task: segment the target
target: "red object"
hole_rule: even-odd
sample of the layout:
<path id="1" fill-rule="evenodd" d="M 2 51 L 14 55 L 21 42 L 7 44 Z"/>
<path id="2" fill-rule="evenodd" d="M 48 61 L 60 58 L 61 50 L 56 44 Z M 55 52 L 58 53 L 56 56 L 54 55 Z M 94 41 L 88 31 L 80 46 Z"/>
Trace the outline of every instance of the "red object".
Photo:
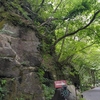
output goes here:
<path id="1" fill-rule="evenodd" d="M 60 88 L 64 85 L 67 85 L 66 80 L 58 80 L 60 81 L 55 81 L 54 84 L 55 88 Z"/>

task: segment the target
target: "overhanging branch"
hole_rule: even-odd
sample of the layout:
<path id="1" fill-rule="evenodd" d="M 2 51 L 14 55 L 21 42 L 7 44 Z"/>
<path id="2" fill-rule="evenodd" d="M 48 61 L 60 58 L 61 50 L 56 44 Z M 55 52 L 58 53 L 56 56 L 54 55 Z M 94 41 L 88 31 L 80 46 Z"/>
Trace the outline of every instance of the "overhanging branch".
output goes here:
<path id="1" fill-rule="evenodd" d="M 82 30 L 86 29 L 95 19 L 98 13 L 100 13 L 100 10 L 98 10 L 93 16 L 89 23 L 82 27 L 73 32 L 66 34 L 65 35 L 61 37 L 57 40 L 54 42 L 53 47 L 60 41 L 64 38 L 75 34 Z"/>
<path id="2" fill-rule="evenodd" d="M 53 12 L 54 14 L 62 2 L 62 0 L 61 0 L 57 6 L 54 10 Z"/>
<path id="3" fill-rule="evenodd" d="M 43 5 L 45 1 L 46 0 L 42 0 L 42 1 L 39 7 L 36 12 L 37 14 L 39 12 Z"/>

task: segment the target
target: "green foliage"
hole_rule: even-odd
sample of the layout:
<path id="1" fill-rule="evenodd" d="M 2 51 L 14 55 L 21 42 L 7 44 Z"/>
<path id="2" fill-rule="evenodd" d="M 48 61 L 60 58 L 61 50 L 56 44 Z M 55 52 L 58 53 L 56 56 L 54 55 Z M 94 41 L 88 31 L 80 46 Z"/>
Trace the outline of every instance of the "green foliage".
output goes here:
<path id="1" fill-rule="evenodd" d="M 5 96 L 6 96 L 8 92 L 5 86 L 6 86 L 7 81 L 4 79 L 0 79 L 0 100 L 3 100 Z"/>
<path id="2" fill-rule="evenodd" d="M 46 82 L 50 82 L 50 80 L 44 77 L 45 71 L 43 69 L 39 69 L 38 72 L 39 78 L 42 85 L 43 94 L 44 94 L 46 100 L 51 100 L 51 99 L 54 94 L 54 88 L 52 86 L 48 86 L 44 83 Z M 43 66 L 42 65 L 42 67 L 43 67 Z"/>
<path id="3" fill-rule="evenodd" d="M 22 98 L 16 98 L 16 100 L 25 100 L 25 99 L 21 97 Z"/>
<path id="4" fill-rule="evenodd" d="M 86 100 L 84 98 L 80 98 L 79 100 Z"/>
<path id="5" fill-rule="evenodd" d="M 34 5 L 33 9 L 37 11 L 38 8 L 41 7 L 39 11 L 38 9 L 38 16 L 40 16 L 42 17 L 44 21 L 41 25 L 41 23 L 37 24 L 41 27 L 39 27 L 39 31 L 43 36 L 43 40 L 41 46 L 44 53 L 49 53 L 50 55 L 50 48 L 57 39 L 58 41 L 60 37 L 63 37 L 56 45 L 54 50 L 57 56 L 55 59 L 58 57 L 58 62 L 61 63 L 62 67 L 71 67 L 66 63 L 71 63 L 71 65 L 73 65 L 76 71 L 77 72 L 69 72 L 69 73 L 70 75 L 75 76 L 75 75 L 78 71 L 80 78 L 82 84 L 86 83 L 89 84 L 89 88 L 93 83 L 93 80 L 90 80 L 94 77 L 90 74 L 91 68 L 98 69 L 99 69 L 99 57 L 96 55 L 99 55 L 97 44 L 100 43 L 99 38 L 99 17 L 100 15 L 98 14 L 95 21 L 87 28 L 84 29 L 84 30 L 77 32 L 78 33 L 69 37 L 68 36 L 64 37 L 63 36 L 67 34 L 72 33 L 81 27 L 82 27 L 88 23 L 91 19 L 93 15 L 95 12 L 96 11 L 100 9 L 100 7 L 97 7 L 98 3 L 96 0 L 79 0 L 81 1 L 73 0 L 72 1 L 68 0 L 60 1 L 61 0 L 56 1 L 52 0 L 46 0 L 44 1 L 42 6 L 40 6 L 41 2 L 38 0 L 36 4 L 36 1 L 30 0 L 31 3 L 33 1 L 33 5 Z M 55 26 L 54 30 L 54 34 L 49 32 L 53 30 L 48 27 L 53 24 L 51 24 L 52 22 Z M 64 73 L 68 73 L 67 69 L 66 72 L 64 69 Z M 94 49 L 94 50 L 92 49 L 93 47 Z M 93 54 L 96 53 L 97 52 L 97 54 Z M 99 76 L 99 75 L 100 74 L 96 75 Z"/>
<path id="6" fill-rule="evenodd" d="M 13 0 L 15 1 L 11 2 L 11 5 L 15 8 L 17 8 L 18 12 L 22 14 L 23 16 L 24 17 L 29 20 L 31 19 L 28 17 L 28 13 L 21 7 L 24 3 L 23 1 L 22 3 L 22 5 L 20 1 Z M 26 0 L 25 2 L 27 2 Z M 21 5 L 20 6 L 20 4 L 21 4 Z"/>
<path id="7" fill-rule="evenodd" d="M 46 86 L 45 84 L 42 84 L 42 87 L 44 91 L 43 92 L 46 100 L 51 100 L 54 94 L 54 88 Z"/>
<path id="8" fill-rule="evenodd" d="M 45 73 L 43 69 L 38 69 L 38 73 L 40 81 L 43 83 L 44 81 L 44 77 L 43 77 Z"/>

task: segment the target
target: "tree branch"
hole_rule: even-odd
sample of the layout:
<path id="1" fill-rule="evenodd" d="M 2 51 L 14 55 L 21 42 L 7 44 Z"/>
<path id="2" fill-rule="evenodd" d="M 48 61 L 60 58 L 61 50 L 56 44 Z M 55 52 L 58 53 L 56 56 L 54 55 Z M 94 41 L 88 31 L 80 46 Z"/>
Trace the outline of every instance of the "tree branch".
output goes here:
<path id="1" fill-rule="evenodd" d="M 81 51 L 85 49 L 90 47 L 96 43 L 94 41 L 92 44 L 88 45 L 80 50 L 78 51 Z"/>
<path id="2" fill-rule="evenodd" d="M 54 10 L 53 12 L 54 14 L 60 5 L 62 1 L 63 0 L 61 0 L 57 6 Z"/>
<path id="3" fill-rule="evenodd" d="M 43 5 L 45 0 L 42 0 L 42 1 L 39 8 L 37 9 L 36 13 L 38 13 Z"/>
<path id="4" fill-rule="evenodd" d="M 98 13 L 100 13 L 100 10 L 98 10 L 93 16 L 92 18 L 88 24 L 80 28 L 73 32 L 66 34 L 58 39 L 58 40 L 55 41 L 53 45 L 54 46 L 60 41 L 64 38 L 75 34 L 82 30 L 86 29 L 95 19 Z"/>

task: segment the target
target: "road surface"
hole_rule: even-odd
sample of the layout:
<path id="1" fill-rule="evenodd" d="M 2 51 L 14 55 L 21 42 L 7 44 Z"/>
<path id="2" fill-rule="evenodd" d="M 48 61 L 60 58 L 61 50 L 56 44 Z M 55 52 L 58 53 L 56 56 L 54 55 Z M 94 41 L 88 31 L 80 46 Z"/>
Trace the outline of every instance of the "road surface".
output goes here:
<path id="1" fill-rule="evenodd" d="M 81 94 L 83 94 L 83 98 L 85 98 L 85 100 L 100 100 L 100 87 L 96 87 L 96 88 L 86 91 Z"/>

